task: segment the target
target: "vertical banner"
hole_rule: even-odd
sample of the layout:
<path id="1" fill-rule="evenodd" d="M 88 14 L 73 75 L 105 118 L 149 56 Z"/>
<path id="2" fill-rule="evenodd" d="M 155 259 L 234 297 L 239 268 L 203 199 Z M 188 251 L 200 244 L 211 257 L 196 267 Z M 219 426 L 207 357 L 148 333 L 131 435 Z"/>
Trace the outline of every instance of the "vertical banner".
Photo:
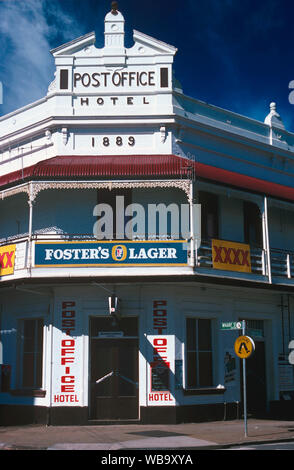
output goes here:
<path id="1" fill-rule="evenodd" d="M 168 329 L 168 309 L 166 300 L 154 300 L 152 307 L 152 335 L 148 335 L 148 341 L 150 345 L 149 362 L 149 380 L 147 385 L 148 387 L 148 405 L 175 405 L 174 395 L 171 392 L 174 381 L 172 379 L 174 359 L 174 335 L 167 335 Z"/>
<path id="2" fill-rule="evenodd" d="M 78 331 L 77 310 L 76 300 L 60 300 L 58 310 L 57 308 L 56 328 L 54 329 L 53 354 L 52 406 L 82 406 L 82 388 L 83 366 L 83 347 L 82 343 L 83 337 Z"/>

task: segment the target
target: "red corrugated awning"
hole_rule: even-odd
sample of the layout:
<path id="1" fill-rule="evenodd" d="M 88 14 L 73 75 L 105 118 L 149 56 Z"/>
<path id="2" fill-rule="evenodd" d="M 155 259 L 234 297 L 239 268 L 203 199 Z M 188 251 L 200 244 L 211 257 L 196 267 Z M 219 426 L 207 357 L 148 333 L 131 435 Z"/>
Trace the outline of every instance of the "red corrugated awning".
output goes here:
<path id="1" fill-rule="evenodd" d="M 76 156 L 59 156 L 39 162 L 34 165 L 0 177 L 0 187 L 24 180 L 33 179 L 87 178 L 126 177 L 145 177 L 149 176 L 156 177 L 173 177 L 186 176 L 193 162 L 187 159 L 172 155 L 133 155 L 123 156 L 119 155 L 111 156 Z"/>
<path id="2" fill-rule="evenodd" d="M 253 177 L 230 171 L 204 164 L 197 162 L 195 164 L 195 172 L 196 176 L 215 181 L 227 184 L 227 185 L 252 191 L 256 193 L 261 193 L 267 195 L 290 200 L 294 200 L 294 188 L 287 186 Z"/>
<path id="3" fill-rule="evenodd" d="M 174 155 L 128 155 L 100 156 L 59 156 L 39 162 L 34 165 L 0 177 L 0 189 L 25 181 L 33 180 L 88 179 L 121 178 L 132 177 L 145 178 L 149 177 L 156 178 L 172 178 L 189 177 L 193 168 L 195 176 L 235 187 L 294 201 L 294 188 L 216 167 L 193 161 L 186 158 Z"/>

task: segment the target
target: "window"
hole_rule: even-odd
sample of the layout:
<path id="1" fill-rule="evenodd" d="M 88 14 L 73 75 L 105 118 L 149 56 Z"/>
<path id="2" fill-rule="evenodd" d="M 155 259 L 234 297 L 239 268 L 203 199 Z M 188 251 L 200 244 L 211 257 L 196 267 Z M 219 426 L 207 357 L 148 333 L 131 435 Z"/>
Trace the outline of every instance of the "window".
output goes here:
<path id="1" fill-rule="evenodd" d="M 200 191 L 199 194 L 199 202 L 201 205 L 201 236 L 203 240 L 207 240 L 215 238 L 218 238 L 218 230 L 219 232 L 218 223 L 218 199 L 217 195 L 211 194 L 206 192 Z"/>
<path id="2" fill-rule="evenodd" d="M 100 211 L 97 220 L 99 229 L 97 238 L 122 239 L 126 238 L 125 230 L 127 222 L 132 218 L 124 214 L 120 217 L 116 210 L 120 211 L 122 209 L 125 211 L 128 205 L 132 203 L 132 189 L 121 189 L 117 191 L 106 189 L 100 189 L 97 194 L 97 204 L 101 207 L 106 206 L 107 211 L 102 210 L 102 214 Z M 122 219 L 121 224 L 117 224 L 118 219 Z M 119 197 L 122 199 L 117 199 Z"/>
<path id="3" fill-rule="evenodd" d="M 20 352 L 21 356 L 20 367 L 20 388 L 41 388 L 42 386 L 43 340 L 43 319 L 26 319 L 21 321 L 21 337 Z"/>
<path id="4" fill-rule="evenodd" d="M 186 358 L 187 364 L 187 387 L 189 388 L 208 387 L 213 385 L 212 358 L 211 322 L 209 319 L 205 319 L 187 318 L 186 323 L 186 338 L 187 354 Z"/>

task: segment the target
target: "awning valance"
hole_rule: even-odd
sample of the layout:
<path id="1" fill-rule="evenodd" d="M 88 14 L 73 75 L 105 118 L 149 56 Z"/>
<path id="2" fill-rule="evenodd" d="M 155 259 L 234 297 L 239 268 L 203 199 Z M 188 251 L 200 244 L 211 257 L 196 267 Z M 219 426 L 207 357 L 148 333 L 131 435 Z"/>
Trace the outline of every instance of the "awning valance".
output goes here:
<path id="1" fill-rule="evenodd" d="M 172 177 L 187 176 L 189 169 L 193 162 L 185 158 L 173 155 L 130 155 L 124 156 L 120 155 L 110 156 L 81 156 L 76 155 L 72 156 L 59 156 L 41 161 L 36 164 L 0 177 L 0 188 L 23 180 L 34 179 L 50 179 L 105 178 L 110 177 L 114 178 L 127 177 Z"/>
<path id="2" fill-rule="evenodd" d="M 282 185 L 274 182 L 246 175 L 194 161 L 184 157 L 169 154 L 167 155 L 123 155 L 106 156 L 102 155 L 90 156 L 59 156 L 44 160 L 36 164 L 0 177 L 0 190 L 29 180 L 74 180 L 81 179 L 92 180 L 96 179 L 145 178 L 163 179 L 172 178 L 201 178 L 224 184 L 233 187 L 240 188 L 271 196 L 294 201 L 294 187 Z"/>

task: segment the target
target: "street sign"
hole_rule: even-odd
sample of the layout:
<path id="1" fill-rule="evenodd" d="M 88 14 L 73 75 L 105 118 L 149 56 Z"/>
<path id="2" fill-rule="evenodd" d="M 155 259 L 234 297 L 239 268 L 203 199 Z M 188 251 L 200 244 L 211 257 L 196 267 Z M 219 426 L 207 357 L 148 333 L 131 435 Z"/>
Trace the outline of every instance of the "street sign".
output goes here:
<path id="1" fill-rule="evenodd" d="M 243 359 L 246 359 L 251 356 L 255 349 L 255 345 L 253 340 L 250 337 L 242 335 L 237 338 L 234 345 L 234 349 L 237 356 Z"/>
<path id="2" fill-rule="evenodd" d="M 242 323 L 241 321 L 235 322 L 228 321 L 225 321 L 221 322 L 221 330 L 232 330 L 241 329 L 242 327 Z"/>

